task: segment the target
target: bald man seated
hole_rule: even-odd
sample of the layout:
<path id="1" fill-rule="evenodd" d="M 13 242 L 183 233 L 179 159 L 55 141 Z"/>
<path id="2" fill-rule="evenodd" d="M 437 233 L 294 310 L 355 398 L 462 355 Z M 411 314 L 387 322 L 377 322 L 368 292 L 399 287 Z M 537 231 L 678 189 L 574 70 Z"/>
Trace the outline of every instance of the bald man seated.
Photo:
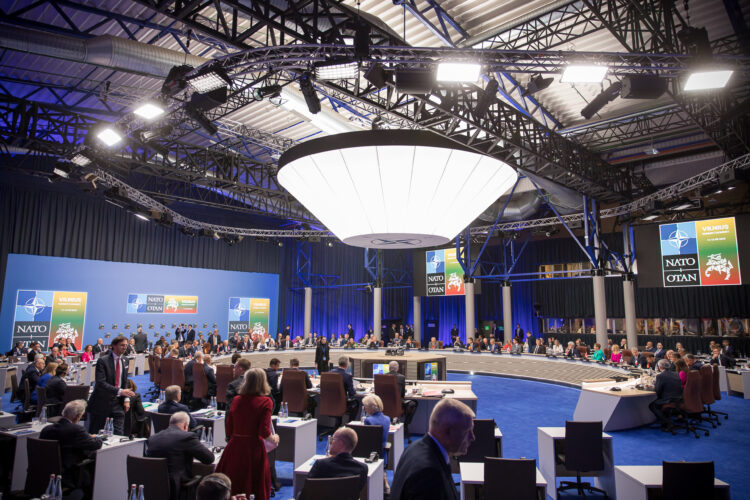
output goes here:
<path id="1" fill-rule="evenodd" d="M 365 486 L 368 472 L 368 468 L 365 464 L 354 459 L 351 454 L 357 444 L 358 440 L 356 432 L 348 427 L 341 427 L 333 434 L 329 452 L 330 456 L 328 458 L 317 460 L 312 467 L 308 476 L 310 478 L 330 478 L 354 476 L 360 476 L 360 490 Z"/>
<path id="2" fill-rule="evenodd" d="M 406 448 L 395 472 L 390 495 L 390 500 L 458 500 L 459 496 L 451 476 L 450 457 L 464 455 L 474 440 L 473 427 L 474 413 L 466 404 L 454 399 L 442 399 L 434 408 L 430 418 L 428 435 Z"/>

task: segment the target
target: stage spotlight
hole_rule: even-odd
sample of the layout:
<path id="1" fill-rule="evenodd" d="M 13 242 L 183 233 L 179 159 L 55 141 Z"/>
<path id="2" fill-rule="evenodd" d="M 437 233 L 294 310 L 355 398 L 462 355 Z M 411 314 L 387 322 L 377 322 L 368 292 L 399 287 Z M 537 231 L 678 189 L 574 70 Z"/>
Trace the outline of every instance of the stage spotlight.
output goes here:
<path id="1" fill-rule="evenodd" d="M 196 110 L 207 111 L 227 102 L 228 94 L 228 87 L 224 86 L 205 93 L 194 93 L 191 97 L 190 103 Z"/>
<path id="2" fill-rule="evenodd" d="M 146 215 L 138 211 L 134 211 L 134 215 L 139 219 L 143 221 L 150 221 L 149 217 Z"/>
<path id="3" fill-rule="evenodd" d="M 213 135 L 218 132 L 218 128 L 214 125 L 212 121 L 207 118 L 204 114 L 193 106 L 192 103 L 188 103 L 185 108 L 188 116 L 199 124 L 199 126 L 205 130 L 209 135 Z"/>
<path id="4" fill-rule="evenodd" d="M 534 75 L 530 80 L 526 88 L 522 93 L 524 97 L 546 89 L 554 82 L 554 78 L 551 77 L 545 78 L 540 75 Z"/>
<path id="5" fill-rule="evenodd" d="M 439 63 L 435 80 L 443 82 L 476 82 L 479 76 L 481 69 L 481 65 L 477 63 L 443 62 Z"/>
<path id="6" fill-rule="evenodd" d="M 310 113 L 315 114 L 319 113 L 321 110 L 321 104 L 312 82 L 310 72 L 305 72 L 299 79 L 300 88 Z"/>
<path id="7" fill-rule="evenodd" d="M 195 237 L 196 235 L 196 233 L 192 228 L 188 227 L 181 227 L 179 231 L 186 235 L 191 237 Z"/>
<path id="8" fill-rule="evenodd" d="M 193 70 L 193 67 L 188 65 L 182 65 L 180 66 L 175 66 L 171 68 L 163 85 L 161 90 L 162 94 L 169 96 L 173 96 L 183 90 L 186 86 L 185 76 L 191 71 Z"/>
<path id="9" fill-rule="evenodd" d="M 107 126 L 97 133 L 97 138 L 101 141 L 108 147 L 113 146 L 121 141 L 123 137 L 116 129 L 110 126 Z"/>
<path id="10" fill-rule="evenodd" d="M 571 64 L 566 67 L 561 78 L 561 83 L 598 83 L 602 82 L 608 70 L 608 66 L 590 65 L 577 65 Z"/>
<path id="11" fill-rule="evenodd" d="M 278 248 L 279 247 L 283 247 L 284 245 L 284 243 L 283 242 L 279 240 L 277 243 Z"/>
<path id="12" fill-rule="evenodd" d="M 157 117 L 162 115 L 165 111 L 164 107 L 159 103 L 148 101 L 150 102 L 145 102 L 140 105 L 134 110 L 134 114 L 146 120 L 152 120 Z"/>
<path id="13" fill-rule="evenodd" d="M 219 63 L 215 63 L 201 69 L 194 75 L 187 77 L 187 82 L 196 92 L 205 93 L 218 89 L 222 87 L 231 86 L 232 82 L 225 69 Z"/>
<path id="14" fill-rule="evenodd" d="M 331 248 L 335 245 L 333 243 L 332 241 L 328 241 L 327 244 L 328 247 Z"/>
<path id="15" fill-rule="evenodd" d="M 649 214 L 642 217 L 641 216 L 641 220 L 646 221 L 652 221 L 656 219 L 661 215 L 657 214 Z"/>
<path id="16" fill-rule="evenodd" d="M 733 74 L 733 70 L 719 69 L 708 69 L 704 70 L 699 70 L 691 72 L 684 84 L 683 91 L 695 91 L 717 89 L 724 88 Z"/>
<path id="17" fill-rule="evenodd" d="M 85 151 L 80 151 L 73 156 L 70 160 L 72 163 L 80 167 L 84 167 L 90 164 L 93 161 Z"/>
<path id="18" fill-rule="evenodd" d="M 374 120 L 372 121 L 371 125 L 371 129 L 374 130 L 386 130 L 390 129 L 390 124 L 386 121 L 380 116 L 376 116 Z"/>
<path id="19" fill-rule="evenodd" d="M 272 98 L 281 96 L 282 87 L 276 83 L 272 85 L 264 86 L 257 88 L 253 90 L 253 97 L 257 100 L 261 100 L 265 98 Z"/>
<path id="20" fill-rule="evenodd" d="M 355 57 L 359 60 L 368 59 L 370 52 L 370 28 L 368 24 L 359 22 L 356 26 L 354 38 L 354 49 Z"/>
<path id="21" fill-rule="evenodd" d="M 170 125 L 166 125 L 152 129 L 140 131 L 138 134 L 140 141 L 145 143 L 157 138 L 163 138 L 169 136 L 172 132 L 174 128 Z"/>
<path id="22" fill-rule="evenodd" d="M 613 100 L 619 95 L 622 85 L 620 82 L 615 82 L 593 99 L 581 112 L 581 114 L 584 118 L 589 119 L 606 105 Z"/>
<path id="23" fill-rule="evenodd" d="M 315 78 L 318 80 L 332 80 L 353 79 L 358 77 L 358 63 L 354 61 L 330 61 L 332 62 L 319 63 L 315 65 Z"/>
<path id="24" fill-rule="evenodd" d="M 490 106 L 495 102 L 497 91 L 499 85 L 496 79 L 493 78 L 489 80 L 485 89 L 479 93 L 479 95 L 476 106 L 474 108 L 474 113 L 475 117 L 480 118 L 486 114 Z"/>
<path id="25" fill-rule="evenodd" d="M 685 50 L 686 54 L 699 59 L 708 60 L 713 56 L 708 34 L 706 29 L 687 26 L 682 29 L 676 34 Z"/>
<path id="26" fill-rule="evenodd" d="M 364 78 L 374 86 L 379 89 L 385 87 L 387 83 L 392 82 L 392 74 L 379 63 L 375 63 L 364 73 Z"/>
<path id="27" fill-rule="evenodd" d="M 668 210 L 673 211 L 682 211 L 697 208 L 695 203 L 693 201 L 684 199 L 685 200 L 679 200 L 668 207 Z"/>
<path id="28" fill-rule="evenodd" d="M 668 83 L 667 79 L 654 75 L 628 75 L 622 78 L 622 89 L 619 96 L 624 99 L 656 99 L 662 96 L 667 90 Z"/>
<path id="29" fill-rule="evenodd" d="M 62 178 L 69 178 L 71 173 L 73 169 L 71 165 L 63 163 L 57 163 L 53 169 L 53 173 L 58 176 Z"/>
<path id="30" fill-rule="evenodd" d="M 203 228 L 202 228 L 198 230 L 198 236 L 206 237 L 210 237 L 213 236 L 213 231 Z"/>
<path id="31" fill-rule="evenodd" d="M 402 69 L 395 70 L 395 84 L 397 91 L 408 94 L 429 94 L 436 84 L 434 71 L 428 70 Z"/>

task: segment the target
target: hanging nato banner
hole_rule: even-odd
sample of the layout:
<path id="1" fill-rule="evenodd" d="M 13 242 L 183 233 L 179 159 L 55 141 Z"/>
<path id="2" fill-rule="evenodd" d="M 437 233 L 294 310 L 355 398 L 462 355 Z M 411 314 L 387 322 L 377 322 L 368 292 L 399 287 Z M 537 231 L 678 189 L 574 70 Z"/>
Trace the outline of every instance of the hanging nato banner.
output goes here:
<path id="1" fill-rule="evenodd" d="M 261 335 L 268 333 L 269 325 L 269 320 L 270 298 L 229 297 L 228 325 L 228 331 L 231 336 L 235 333 L 245 334 L 247 333 Z"/>
<path id="2" fill-rule="evenodd" d="M 171 314 L 197 314 L 198 304 L 198 296 L 165 295 L 159 294 L 135 293 L 128 294 L 127 313 L 132 314 L 148 313 Z"/>
<path id="3" fill-rule="evenodd" d="M 464 295 L 464 272 L 456 256 L 456 248 L 449 248 L 447 249 L 435 250 L 426 252 L 426 281 L 427 296 Z"/>
<path id="4" fill-rule="evenodd" d="M 660 225 L 663 285 L 667 287 L 692 286 L 741 285 L 740 267 L 738 252 L 735 217 L 724 218 L 666 224 Z"/>
<path id="5" fill-rule="evenodd" d="M 64 338 L 74 343 L 77 350 L 81 348 L 84 325 L 87 296 L 86 292 L 53 291 L 39 290 L 18 290 L 15 310 L 13 332 L 13 345 L 20 341 L 26 346 L 35 341 L 40 343 L 43 351 L 47 350 L 48 346 Z"/>

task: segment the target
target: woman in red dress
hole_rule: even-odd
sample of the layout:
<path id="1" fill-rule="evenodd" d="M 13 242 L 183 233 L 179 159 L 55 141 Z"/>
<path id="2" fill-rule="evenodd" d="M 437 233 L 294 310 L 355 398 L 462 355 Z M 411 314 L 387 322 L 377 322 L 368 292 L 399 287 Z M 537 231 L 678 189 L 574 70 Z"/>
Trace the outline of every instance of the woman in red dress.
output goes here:
<path id="1" fill-rule="evenodd" d="M 266 438 L 278 444 L 279 436 L 271 433 L 271 416 L 273 404 L 268 395 L 270 391 L 265 372 L 258 367 L 246 371 L 238 396 L 234 398 L 226 418 L 225 426 L 228 443 L 216 468 L 216 472 L 225 473 L 232 481 L 232 495 L 243 493 L 255 495 L 255 500 L 268 500 L 270 496 L 271 478 L 267 454 L 264 442 Z"/>

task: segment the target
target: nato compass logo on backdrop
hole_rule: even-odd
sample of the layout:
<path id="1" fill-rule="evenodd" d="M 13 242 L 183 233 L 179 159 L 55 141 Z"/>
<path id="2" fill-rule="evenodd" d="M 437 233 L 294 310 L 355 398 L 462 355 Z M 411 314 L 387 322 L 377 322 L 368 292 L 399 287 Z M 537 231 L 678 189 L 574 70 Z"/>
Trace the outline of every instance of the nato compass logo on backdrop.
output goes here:
<path id="1" fill-rule="evenodd" d="M 250 298 L 238 297 L 229 297 L 229 318 L 228 327 L 230 333 L 238 332 L 243 333 L 249 331 L 250 311 Z"/>
<path id="2" fill-rule="evenodd" d="M 158 295 L 137 293 L 137 294 L 128 294 L 127 313 L 131 314 L 138 313 L 161 313 L 165 312 L 164 299 L 164 295 Z M 174 307 L 176 310 L 176 301 Z"/>
<path id="3" fill-rule="evenodd" d="M 660 239 L 662 262 L 663 283 L 665 287 L 687 286 L 700 284 L 696 227 L 694 222 L 666 224 L 660 226 Z"/>
<path id="4" fill-rule="evenodd" d="M 426 252 L 426 258 L 427 272 L 428 274 L 439 273 L 444 273 L 445 269 L 444 252 L 441 250 L 437 251 L 430 251 Z"/>
<path id="5" fill-rule="evenodd" d="M 47 322 L 51 321 L 52 306 L 54 294 L 52 291 L 37 291 L 19 290 L 17 296 L 15 320 L 20 321 Z"/>

